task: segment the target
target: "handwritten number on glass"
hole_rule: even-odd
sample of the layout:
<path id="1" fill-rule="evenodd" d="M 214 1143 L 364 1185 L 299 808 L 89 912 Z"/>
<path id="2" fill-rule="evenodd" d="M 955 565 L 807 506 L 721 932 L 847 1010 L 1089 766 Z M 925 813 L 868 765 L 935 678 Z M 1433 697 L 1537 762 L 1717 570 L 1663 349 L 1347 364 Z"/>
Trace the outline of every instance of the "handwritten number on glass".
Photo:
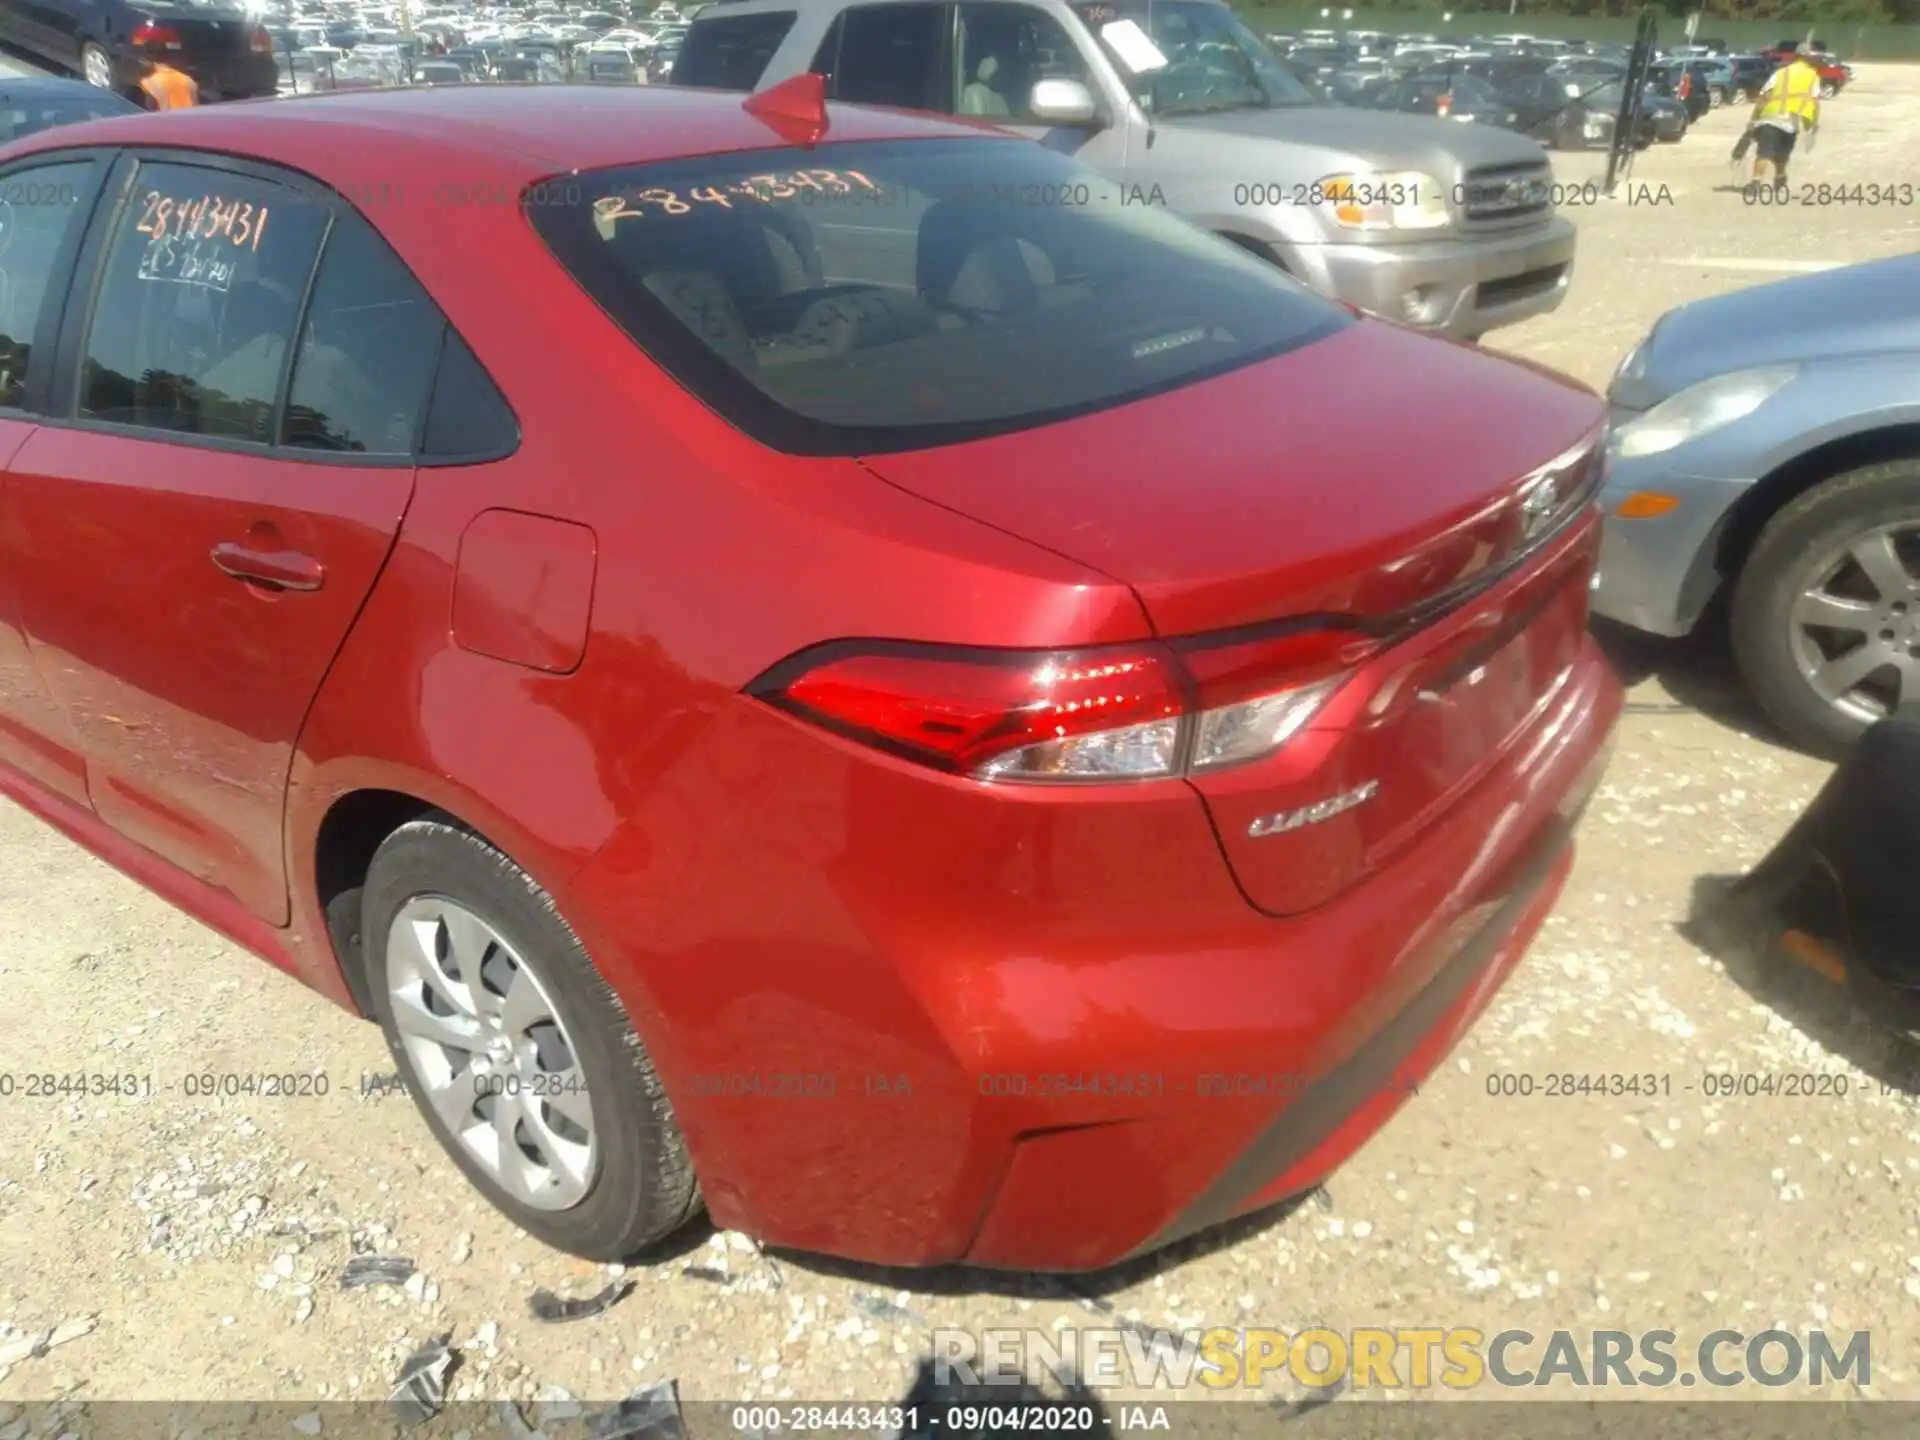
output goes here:
<path id="1" fill-rule="evenodd" d="M 726 187 L 704 186 L 692 189 L 685 196 L 671 189 L 651 188 L 630 195 L 609 195 L 592 202 L 593 224 L 602 237 L 610 239 L 617 221 L 646 218 L 652 215 L 681 216 L 702 212 L 702 206 L 716 206 L 732 211 L 736 199 L 769 204 L 797 199 L 806 204 L 820 196 L 843 197 L 859 194 L 878 196 L 882 188 L 859 171 L 816 169 L 784 175 L 758 174 Z"/>
<path id="2" fill-rule="evenodd" d="M 258 251 L 269 219 L 269 207 L 205 194 L 194 200 L 178 200 L 150 190 L 144 198 L 142 214 L 135 231 L 150 237 L 150 244 L 177 237 L 192 240 L 223 238 L 236 247 Z"/>

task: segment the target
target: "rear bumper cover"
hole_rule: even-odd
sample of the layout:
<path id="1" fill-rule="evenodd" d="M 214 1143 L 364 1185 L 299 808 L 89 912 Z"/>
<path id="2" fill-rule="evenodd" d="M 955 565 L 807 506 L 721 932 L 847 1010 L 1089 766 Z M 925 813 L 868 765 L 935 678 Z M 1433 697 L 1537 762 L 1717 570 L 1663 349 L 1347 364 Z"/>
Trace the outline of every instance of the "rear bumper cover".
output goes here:
<path id="1" fill-rule="evenodd" d="M 1571 860 L 1566 830 L 1599 776 L 1622 698 L 1617 680 L 1589 638 L 1553 698 L 1499 767 L 1408 848 L 1339 899 L 1287 920 L 1258 913 L 1233 885 L 1198 796 L 1179 781 L 1136 786 L 1124 801 L 1080 792 L 1009 796 L 884 759 L 744 699 L 685 762 L 738 786 L 742 776 L 784 775 L 781 805 L 727 822 L 666 794 L 556 896 L 628 1009 L 669 1092 L 715 1223 L 779 1244 L 879 1263 L 1070 1271 L 1095 1269 L 1315 1184 L 1382 1125 L 1484 1007 L 1544 921 Z"/>

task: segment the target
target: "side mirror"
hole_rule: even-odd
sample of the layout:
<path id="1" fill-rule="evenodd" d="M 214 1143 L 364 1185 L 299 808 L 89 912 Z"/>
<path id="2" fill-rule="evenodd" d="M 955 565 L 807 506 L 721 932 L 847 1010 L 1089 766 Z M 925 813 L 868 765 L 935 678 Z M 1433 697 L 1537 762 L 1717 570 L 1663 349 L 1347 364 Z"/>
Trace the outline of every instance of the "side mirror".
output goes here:
<path id="1" fill-rule="evenodd" d="M 1098 108 L 1091 92 L 1085 84 L 1077 80 L 1062 78 L 1047 78 L 1037 82 L 1030 93 L 1028 110 L 1035 119 L 1047 123 L 1066 126 L 1087 126 L 1097 122 Z"/>

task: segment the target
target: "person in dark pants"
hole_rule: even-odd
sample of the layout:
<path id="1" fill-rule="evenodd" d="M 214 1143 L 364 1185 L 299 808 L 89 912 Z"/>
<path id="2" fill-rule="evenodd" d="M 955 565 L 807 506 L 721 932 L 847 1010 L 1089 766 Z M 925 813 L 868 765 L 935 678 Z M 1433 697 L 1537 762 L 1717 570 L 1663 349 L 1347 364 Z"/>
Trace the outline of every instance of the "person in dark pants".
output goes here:
<path id="1" fill-rule="evenodd" d="M 1798 53 L 1768 79 L 1754 107 L 1750 132 L 1754 147 L 1753 185 L 1770 184 L 1777 189 L 1787 186 L 1787 168 L 1800 134 L 1805 133 L 1811 150 L 1819 120 L 1819 71 Z"/>

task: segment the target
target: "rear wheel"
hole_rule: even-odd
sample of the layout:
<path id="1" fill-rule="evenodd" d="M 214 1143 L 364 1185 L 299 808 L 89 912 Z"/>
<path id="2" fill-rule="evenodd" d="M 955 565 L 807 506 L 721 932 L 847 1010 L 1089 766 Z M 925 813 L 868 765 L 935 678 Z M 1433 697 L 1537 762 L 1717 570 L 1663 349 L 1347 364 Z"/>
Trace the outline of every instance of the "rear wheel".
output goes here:
<path id="1" fill-rule="evenodd" d="M 362 932 L 376 1014 L 401 1075 L 434 1135 L 471 1182 L 517 1225 L 558 1249 L 596 1260 L 622 1260 L 675 1231 L 699 1205 L 696 1179 L 664 1090 L 621 1005 L 545 892 L 518 866 L 483 840 L 443 819 L 421 819 L 402 826 L 380 846 L 365 882 Z"/>
<path id="2" fill-rule="evenodd" d="M 1819 88 L 1819 96 L 1824 99 L 1832 99 L 1838 92 L 1838 86 L 1829 81 L 1823 81 Z"/>
<path id="3" fill-rule="evenodd" d="M 1820 484 L 1780 511 L 1764 528 L 1736 583 L 1731 616 L 1732 644 L 1741 673 L 1758 703 L 1793 740 L 1819 755 L 1838 756 L 1870 725 L 1903 707 L 1920 705 L 1920 460 L 1908 459 L 1865 467 Z"/>
<path id="4" fill-rule="evenodd" d="M 90 86 L 111 91 L 114 87 L 112 62 L 105 49 L 95 42 L 86 42 L 81 51 L 81 75 Z"/>

